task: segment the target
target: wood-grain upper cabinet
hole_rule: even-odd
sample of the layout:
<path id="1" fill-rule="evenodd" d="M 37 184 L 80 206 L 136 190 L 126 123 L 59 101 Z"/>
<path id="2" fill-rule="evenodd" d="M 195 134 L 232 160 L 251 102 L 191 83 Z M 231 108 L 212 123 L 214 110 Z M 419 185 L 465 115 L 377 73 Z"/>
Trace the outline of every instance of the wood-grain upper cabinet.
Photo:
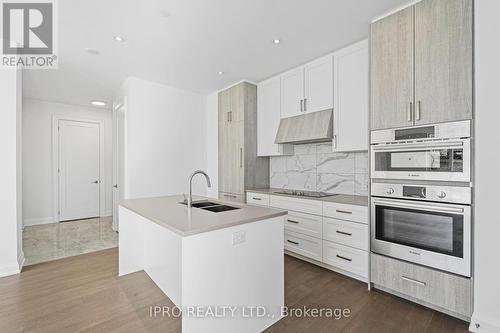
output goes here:
<path id="1" fill-rule="evenodd" d="M 244 201 L 246 188 L 269 187 L 269 157 L 257 157 L 257 86 L 244 82 L 218 93 L 219 113 L 219 174 L 219 198 L 228 200 Z"/>
<path id="2" fill-rule="evenodd" d="M 375 22 L 371 26 L 371 53 L 370 57 L 371 63 L 371 129 L 378 129 L 409 126 L 413 124 L 411 109 L 413 101 L 413 40 L 414 36 L 413 7 L 410 7 Z"/>
<path id="3" fill-rule="evenodd" d="M 412 6 L 373 23 L 371 29 L 371 129 L 393 128 L 470 119 L 472 118 L 473 72 L 473 17 L 472 0 L 423 0 Z"/>
<path id="4" fill-rule="evenodd" d="M 257 110 L 257 156 L 276 156 L 293 154 L 293 147 L 288 145 L 275 144 L 275 139 L 281 117 L 281 82 L 280 77 L 274 77 L 258 84 L 257 91 L 257 99 L 258 103 Z"/>
<path id="5" fill-rule="evenodd" d="M 284 118 L 299 115 L 305 112 L 315 112 L 333 108 L 333 63 L 332 56 L 330 55 L 311 62 L 305 65 L 287 72 L 281 75 L 281 117 Z"/>
<path id="6" fill-rule="evenodd" d="M 472 0 L 426 0 L 415 4 L 415 122 L 418 125 L 467 119 L 472 119 L 472 102 L 473 44 L 472 40 L 473 32 L 473 21 Z"/>
<path id="7" fill-rule="evenodd" d="M 364 40 L 353 45 L 345 48 L 335 53 L 333 58 L 334 62 L 334 127 L 333 152 L 368 150 L 368 114 L 369 94 L 368 90 L 369 86 L 369 58 L 368 41 Z"/>

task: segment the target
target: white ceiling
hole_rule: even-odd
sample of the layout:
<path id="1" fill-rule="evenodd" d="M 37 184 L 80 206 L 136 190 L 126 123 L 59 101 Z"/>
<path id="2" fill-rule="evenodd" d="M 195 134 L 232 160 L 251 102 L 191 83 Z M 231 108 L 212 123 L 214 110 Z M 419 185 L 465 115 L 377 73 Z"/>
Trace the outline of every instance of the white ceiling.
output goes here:
<path id="1" fill-rule="evenodd" d="M 162 0 L 59 0 L 59 70 L 28 70 L 24 76 L 24 96 L 72 104 L 88 105 L 93 98 L 111 101 L 113 94 L 127 76 L 135 76 L 199 93 L 207 93 L 220 89 L 243 79 L 257 82 L 366 37 L 370 20 L 409 1 L 407 0 Z M 99 56 L 87 53 L 86 48 L 94 48 L 100 51 Z M 120 43 L 113 40 L 116 35 L 123 36 L 127 42 Z M 274 38 L 282 39 L 282 43 L 278 45 L 271 43 Z M 224 71 L 224 75 L 218 76 L 217 71 Z"/>

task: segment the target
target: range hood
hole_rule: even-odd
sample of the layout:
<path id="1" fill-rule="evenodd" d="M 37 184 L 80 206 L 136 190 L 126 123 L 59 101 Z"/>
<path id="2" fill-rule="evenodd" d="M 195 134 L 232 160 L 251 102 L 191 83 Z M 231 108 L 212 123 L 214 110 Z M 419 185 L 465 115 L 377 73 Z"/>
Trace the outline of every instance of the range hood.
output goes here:
<path id="1" fill-rule="evenodd" d="M 310 143 L 331 142 L 333 138 L 333 112 L 332 108 L 327 110 L 321 111 L 281 119 L 275 141 L 278 144 L 303 144 Z"/>

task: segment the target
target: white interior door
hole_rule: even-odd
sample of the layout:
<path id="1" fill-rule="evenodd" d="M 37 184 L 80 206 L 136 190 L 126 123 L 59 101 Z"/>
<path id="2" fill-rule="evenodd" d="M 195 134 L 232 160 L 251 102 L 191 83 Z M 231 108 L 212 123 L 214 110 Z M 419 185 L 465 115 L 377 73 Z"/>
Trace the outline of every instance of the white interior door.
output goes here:
<path id="1" fill-rule="evenodd" d="M 100 131 L 98 123 L 64 120 L 59 120 L 59 220 L 63 221 L 95 217 L 100 216 L 100 148 L 99 139 Z"/>
<path id="2" fill-rule="evenodd" d="M 125 111 L 123 106 L 113 113 L 114 128 L 113 135 L 113 208 L 113 230 L 118 231 L 119 229 L 119 225 L 118 206 L 120 201 L 124 199 L 124 169 L 125 163 L 124 159 L 125 145 Z"/>

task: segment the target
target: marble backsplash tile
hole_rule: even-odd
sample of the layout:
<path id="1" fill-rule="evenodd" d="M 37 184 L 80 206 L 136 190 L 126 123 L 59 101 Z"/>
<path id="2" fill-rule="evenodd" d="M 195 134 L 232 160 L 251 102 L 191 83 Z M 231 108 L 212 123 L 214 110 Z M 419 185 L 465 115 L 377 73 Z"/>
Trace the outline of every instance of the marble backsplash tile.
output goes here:
<path id="1" fill-rule="evenodd" d="M 331 144 L 309 144 L 305 145 L 295 145 L 295 154 L 292 156 L 285 156 L 271 157 L 270 176 L 271 187 L 301 190 L 322 191 L 331 193 L 348 194 L 367 195 L 368 187 L 368 156 L 366 151 L 342 153 L 332 153 L 332 148 Z"/>

